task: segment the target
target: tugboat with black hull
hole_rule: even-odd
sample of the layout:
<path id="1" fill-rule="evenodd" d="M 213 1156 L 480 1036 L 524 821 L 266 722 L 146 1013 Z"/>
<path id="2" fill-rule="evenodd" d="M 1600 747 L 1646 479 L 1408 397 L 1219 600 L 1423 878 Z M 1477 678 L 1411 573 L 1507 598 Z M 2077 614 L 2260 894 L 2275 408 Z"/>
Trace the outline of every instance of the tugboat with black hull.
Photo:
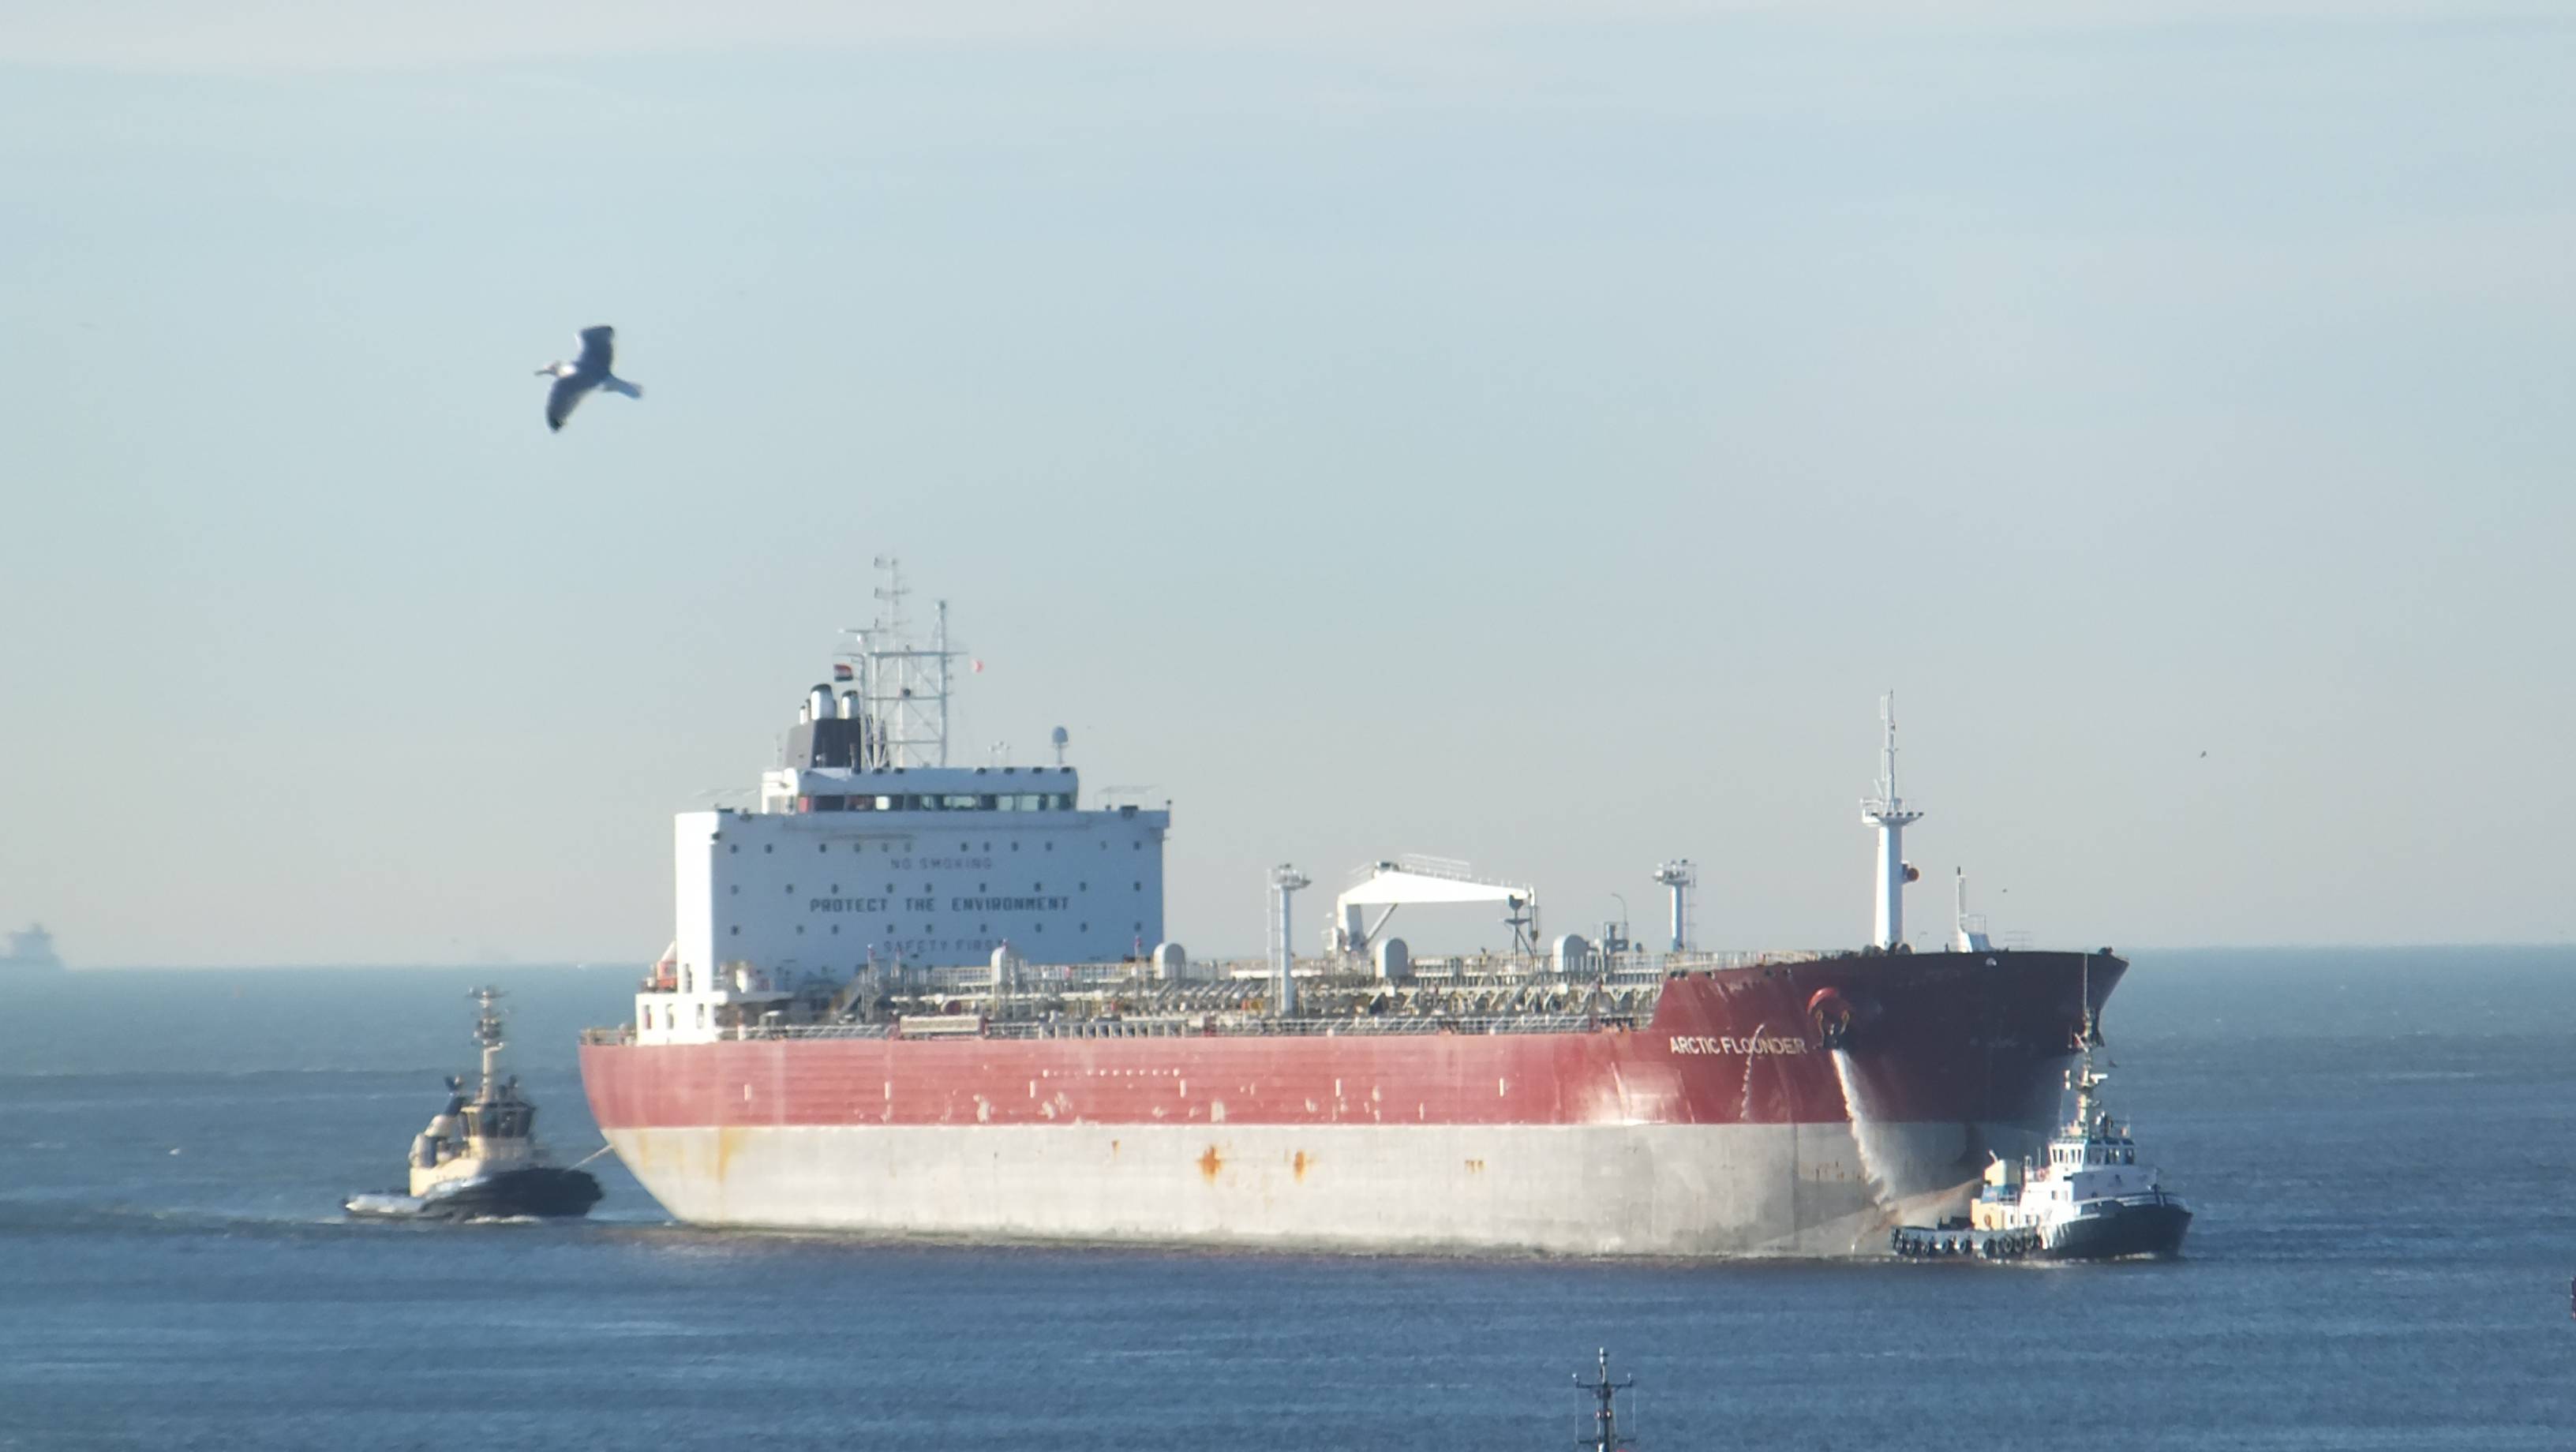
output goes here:
<path id="1" fill-rule="evenodd" d="M 2081 1062 L 2068 1076 L 2077 1101 L 2073 1117 L 2048 1144 L 2044 1161 L 1993 1159 L 1969 1216 L 1934 1227 L 1902 1226 L 1890 1236 L 1895 1253 L 1911 1258 L 2104 1260 L 2134 1257 L 2168 1258 L 2178 1255 L 2193 1214 L 2182 1199 L 2162 1189 L 2159 1170 L 2141 1163 L 2129 1126 L 2115 1123 L 2098 1092 L 2108 1077 L 2093 1070 L 2092 1051 L 2101 1039 L 2089 1016 L 2080 1042 Z"/>
<path id="2" fill-rule="evenodd" d="M 449 1076 L 450 1102 L 413 1141 L 407 1193 L 356 1194 L 343 1203 L 347 1213 L 362 1217 L 449 1220 L 579 1217 L 603 1196 L 596 1178 L 580 1169 L 554 1166 L 532 1134 L 536 1108 L 521 1094 L 516 1076 L 502 1077 L 497 1066 L 504 1039 L 497 988 L 485 987 L 473 994 L 480 1010 L 474 1035 L 481 1052 L 481 1083 L 470 1099 L 460 1078 Z"/>

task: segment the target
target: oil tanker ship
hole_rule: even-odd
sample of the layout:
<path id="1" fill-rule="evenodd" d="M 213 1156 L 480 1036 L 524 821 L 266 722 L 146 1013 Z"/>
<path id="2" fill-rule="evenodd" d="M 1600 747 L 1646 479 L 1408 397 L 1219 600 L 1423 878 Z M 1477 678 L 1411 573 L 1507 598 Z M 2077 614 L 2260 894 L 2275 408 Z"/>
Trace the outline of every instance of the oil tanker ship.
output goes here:
<path id="1" fill-rule="evenodd" d="M 1274 871 L 1266 960 L 1202 963 L 1163 938 L 1162 860 L 1169 810 L 1086 803 L 1059 730 L 1052 764 L 947 765 L 951 650 L 944 603 L 927 647 L 906 637 L 898 577 L 891 614 L 857 637 L 807 698 L 754 808 L 684 812 L 675 819 L 676 939 L 639 988 L 632 1023 L 586 1032 L 579 1057 L 589 1103 L 609 1142 L 646 1189 L 682 1222 L 949 1237 L 1664 1256 L 1881 1254 L 1893 1226 L 1963 1213 L 1993 1155 L 2015 1160 L 2046 1144 L 2079 1035 L 2127 966 L 2113 954 L 2002 949 L 1964 914 L 1945 951 L 1909 952 L 1903 935 L 1903 828 L 1920 817 L 1896 792 L 1892 709 L 1878 788 L 1861 812 L 1878 833 L 1873 944 L 1845 952 L 1708 953 L 1689 947 L 1690 864 L 1666 863 L 1654 875 L 1672 894 L 1670 941 L 1644 951 L 1618 934 L 1541 936 L 1536 892 L 1427 859 L 1376 863 L 1340 895 L 1321 955 L 1299 956 L 1290 914 L 1303 874 Z M 1419 959 L 1383 930 L 1401 904 L 1497 904 L 1515 934 L 1513 952 Z"/>

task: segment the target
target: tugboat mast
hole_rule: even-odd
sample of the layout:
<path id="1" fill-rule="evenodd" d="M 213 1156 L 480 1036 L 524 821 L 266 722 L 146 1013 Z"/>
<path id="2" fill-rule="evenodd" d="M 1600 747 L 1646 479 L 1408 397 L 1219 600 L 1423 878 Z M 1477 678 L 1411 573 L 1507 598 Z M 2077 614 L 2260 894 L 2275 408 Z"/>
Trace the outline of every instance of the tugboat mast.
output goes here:
<path id="1" fill-rule="evenodd" d="M 2076 1110 L 2070 1126 L 2087 1137 L 2091 1134 L 2096 1113 L 2096 1090 L 2109 1076 L 2095 1073 L 2091 1051 L 2104 1043 L 2089 995 L 2089 955 L 2083 966 L 2079 992 L 2082 998 L 2082 1026 L 2078 1033 L 2077 1048 L 2080 1056 L 2078 1066 L 2068 1072 L 2067 1085 L 2076 1095 Z"/>
<path id="2" fill-rule="evenodd" d="M 1615 1397 L 1619 1391 L 1633 1391 L 1635 1380 L 1632 1375 L 1613 1382 L 1608 1371 L 1606 1348 L 1598 1349 L 1597 1376 L 1587 1383 L 1578 1372 L 1574 1377 L 1575 1385 L 1595 1399 L 1594 1428 L 1590 1436 L 1577 1439 L 1576 1446 L 1599 1452 L 1611 1452 L 1635 1446 L 1633 1437 L 1623 1435 L 1618 1431 Z"/>
<path id="3" fill-rule="evenodd" d="M 479 1098 L 490 1101 L 498 1096 L 498 1071 L 499 1055 L 506 1042 L 498 1001 L 504 994 L 496 986 L 484 986 L 470 993 L 480 1009 L 473 1037 L 480 1047 L 482 1084 Z"/>

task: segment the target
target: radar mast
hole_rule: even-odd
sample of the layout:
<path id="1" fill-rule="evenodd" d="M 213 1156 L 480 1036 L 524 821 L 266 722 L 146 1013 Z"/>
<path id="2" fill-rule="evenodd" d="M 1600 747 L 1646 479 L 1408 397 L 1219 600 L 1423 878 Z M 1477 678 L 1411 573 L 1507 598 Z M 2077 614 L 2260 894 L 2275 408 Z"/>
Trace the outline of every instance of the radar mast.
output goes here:
<path id="1" fill-rule="evenodd" d="M 838 654 L 856 679 L 856 694 L 872 729 L 863 767 L 943 767 L 948 765 L 952 663 L 961 652 L 950 645 L 947 601 L 936 601 L 932 642 L 926 648 L 913 642 L 905 601 L 911 590 L 904 582 L 899 556 L 883 555 L 872 560 L 886 581 L 872 592 L 880 607 L 872 625 L 845 629 L 854 642 Z"/>

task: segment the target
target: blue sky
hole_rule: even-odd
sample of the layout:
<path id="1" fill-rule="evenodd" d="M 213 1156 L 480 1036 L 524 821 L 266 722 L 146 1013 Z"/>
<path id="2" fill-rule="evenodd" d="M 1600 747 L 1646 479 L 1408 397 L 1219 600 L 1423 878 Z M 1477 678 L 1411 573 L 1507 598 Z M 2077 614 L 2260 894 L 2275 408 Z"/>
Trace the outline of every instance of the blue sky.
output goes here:
<path id="1" fill-rule="evenodd" d="M 897 551 L 988 667 L 964 699 L 961 744 L 1035 759 L 1060 721 L 1089 780 L 1174 799 L 1170 929 L 1202 954 L 1257 947 L 1263 868 L 1293 859 L 1327 887 L 1370 858 L 1429 851 L 1537 882 L 1558 928 L 1649 905 L 1659 857 L 1701 862 L 1713 946 L 1840 946 L 1865 936 L 1875 695 L 1898 689 L 1927 879 L 1963 863 L 1998 925 L 2058 943 L 2568 941 L 2567 576 L 2575 30 L 2534 7 L 1968 7 L 1930 21 L 1890 7 L 1331 7 L 1256 25 L 1177 8 L 476 7 L 322 10 L 36 4 L 0 31 L 0 396 L 8 399 L 9 630 L 0 633 L 0 919 L 44 918 L 85 963 L 649 956 L 669 936 L 667 814 L 754 777 L 841 627 L 867 615 L 871 556 Z M 550 438 L 531 371 L 609 321 L 645 400 L 598 399 Z M 1489 923 L 1416 924 L 1431 947 L 1493 940 Z"/>

